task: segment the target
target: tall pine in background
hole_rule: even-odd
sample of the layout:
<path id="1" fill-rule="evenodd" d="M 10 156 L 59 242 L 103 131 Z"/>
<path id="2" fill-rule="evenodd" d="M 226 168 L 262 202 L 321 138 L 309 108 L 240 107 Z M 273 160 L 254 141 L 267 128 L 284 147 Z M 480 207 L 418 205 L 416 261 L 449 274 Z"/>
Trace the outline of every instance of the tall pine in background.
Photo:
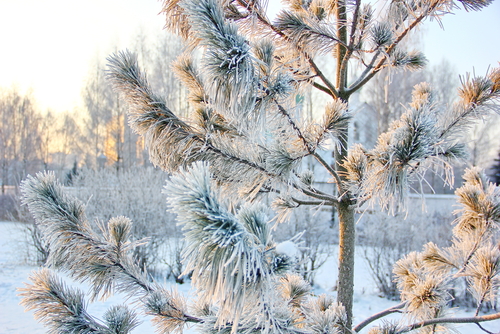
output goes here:
<path id="1" fill-rule="evenodd" d="M 391 1 L 380 12 L 358 0 L 289 1 L 272 21 L 266 14 L 266 1 L 238 0 L 165 0 L 163 6 L 167 28 L 185 38 L 186 51 L 172 66 L 189 91 L 192 118 L 180 118 L 150 87 L 133 54 L 124 51 L 109 57 L 109 78 L 130 106 L 129 121 L 133 129 L 145 138 L 153 164 L 174 174 L 165 191 L 183 229 L 189 246 L 183 256 L 197 291 L 197 307 L 190 311 L 183 299 L 152 282 L 127 254 L 131 221 L 124 218 L 111 219 L 102 236 L 94 233 L 86 221 L 81 203 L 64 195 L 51 174 L 43 174 L 24 183 L 25 201 L 42 227 L 52 249 L 50 263 L 68 270 L 76 279 L 91 282 L 95 298 L 119 290 L 144 303 L 160 333 L 181 329 L 186 323 L 197 323 L 203 333 L 355 333 L 375 320 L 390 313 L 403 312 L 408 318 L 371 329 L 375 333 L 402 333 L 424 326 L 432 331 L 445 330 L 444 324 L 456 322 L 479 322 L 498 319 L 500 315 L 466 318 L 444 318 L 449 288 L 458 278 L 466 275 L 478 301 L 478 312 L 483 303 L 494 302 L 498 286 L 500 255 L 492 238 L 500 220 L 500 191 L 488 183 L 477 169 L 467 171 L 465 185 L 457 191 L 464 209 L 458 221 L 452 246 L 443 250 L 429 243 L 422 253 L 412 253 L 396 264 L 395 271 L 401 291 L 402 303 L 353 326 L 353 297 L 355 230 L 354 211 L 372 203 L 389 212 L 404 208 L 410 181 L 421 179 L 426 170 L 444 166 L 444 178 L 451 182 L 451 162 L 465 155 L 461 137 L 471 122 L 498 108 L 500 70 L 496 68 L 483 77 L 464 76 L 457 103 L 443 107 L 435 100 L 430 84 L 417 85 L 405 113 L 381 135 L 373 149 L 347 143 L 351 115 L 348 100 L 382 69 L 417 70 L 426 65 L 423 53 L 402 46 L 406 36 L 428 19 L 438 19 L 461 4 L 468 10 L 480 10 L 490 1 Z M 327 296 L 313 297 L 307 284 L 287 271 L 292 261 L 272 240 L 272 224 L 285 222 L 291 210 L 300 206 L 331 206 L 338 212 L 339 228 L 338 290 L 336 302 Z M 98 323 L 84 311 L 80 295 L 67 292 L 50 272 L 44 271 L 32 277 L 33 284 L 24 289 L 24 302 L 58 332 L 79 327 L 126 334 L 136 324 L 133 312 L 123 308 L 110 310 L 104 323 Z M 319 90 L 328 101 L 312 120 L 300 115 L 297 96 L 307 89 Z M 331 176 L 332 190 L 326 192 L 316 188 L 314 172 L 300 168 L 305 158 L 312 159 Z M 335 67 L 331 78 L 316 60 L 327 56 Z M 271 220 L 261 198 L 270 196 L 275 215 Z M 63 291 L 55 302 L 47 291 Z"/>

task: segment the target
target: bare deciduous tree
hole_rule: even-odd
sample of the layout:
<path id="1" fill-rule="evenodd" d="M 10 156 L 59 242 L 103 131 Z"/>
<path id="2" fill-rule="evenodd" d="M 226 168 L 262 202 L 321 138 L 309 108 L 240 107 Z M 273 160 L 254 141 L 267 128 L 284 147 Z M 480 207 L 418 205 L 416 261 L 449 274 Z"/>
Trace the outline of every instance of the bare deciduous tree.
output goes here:
<path id="1" fill-rule="evenodd" d="M 42 163 L 42 146 L 41 129 L 42 117 L 35 105 L 34 99 L 30 93 L 23 94 L 15 88 L 11 88 L 2 92 L 0 103 L 0 117 L 1 121 L 0 132 L 0 157 L 2 193 L 5 193 L 5 185 L 18 185 L 20 181 L 28 175 L 36 172 L 43 168 Z"/>

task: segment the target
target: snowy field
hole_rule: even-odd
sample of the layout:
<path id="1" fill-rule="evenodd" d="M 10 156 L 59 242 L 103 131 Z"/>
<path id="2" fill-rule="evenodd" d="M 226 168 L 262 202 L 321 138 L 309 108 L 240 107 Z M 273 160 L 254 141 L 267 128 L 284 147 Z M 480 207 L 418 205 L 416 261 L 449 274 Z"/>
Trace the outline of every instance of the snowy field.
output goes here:
<path id="1" fill-rule="evenodd" d="M 22 247 L 24 247 L 22 243 L 23 237 L 18 226 L 14 223 L 0 222 L 0 334 L 9 333 L 22 333 L 37 334 L 45 333 L 44 327 L 35 320 L 32 312 L 25 312 L 23 308 L 19 303 L 20 299 L 17 295 L 16 289 L 23 286 L 31 272 L 38 268 L 24 264 Z M 392 306 L 396 303 L 379 297 L 362 258 L 358 258 L 355 270 L 356 274 L 354 309 L 355 318 L 353 323 L 357 323 L 373 314 Z M 316 293 L 329 293 L 334 283 L 335 275 L 328 274 L 327 269 L 319 272 L 316 280 L 318 285 Z M 90 305 L 89 312 L 98 318 L 110 305 L 119 304 L 123 301 L 118 295 L 104 302 L 100 302 Z M 455 327 L 459 333 L 468 334 L 484 333 L 475 325 L 469 324 Z M 149 322 L 145 317 L 144 322 L 133 332 L 144 334 L 155 333 Z M 500 331 L 500 320 L 485 323 L 484 327 L 494 332 Z M 174 287 L 184 294 L 188 294 L 190 289 L 189 283 Z M 336 268 L 336 260 L 333 259 L 322 268 Z M 458 316 L 471 316 L 473 312 L 456 314 Z M 195 333 L 194 329 L 189 329 L 184 333 Z M 366 333 L 367 329 L 361 332 Z"/>

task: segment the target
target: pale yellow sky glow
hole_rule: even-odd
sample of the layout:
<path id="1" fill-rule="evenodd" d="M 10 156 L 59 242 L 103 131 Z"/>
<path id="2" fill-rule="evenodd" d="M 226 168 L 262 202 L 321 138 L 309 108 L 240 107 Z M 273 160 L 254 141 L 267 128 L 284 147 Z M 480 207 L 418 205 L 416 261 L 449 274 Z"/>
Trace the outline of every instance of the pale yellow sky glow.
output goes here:
<path id="1" fill-rule="evenodd" d="M 2 52 L 0 54 L 0 86 L 7 87 L 13 83 L 23 90 L 32 88 L 38 102 L 43 109 L 50 108 L 56 111 L 70 110 L 79 101 L 82 86 L 92 61 L 98 57 L 105 58 L 115 47 L 126 48 L 132 37 L 141 29 L 161 30 L 163 26 L 163 18 L 156 14 L 161 10 L 161 4 L 155 0 L 92 0 L 78 1 L 56 0 L 0 0 L 0 24 Z"/>
<path id="2" fill-rule="evenodd" d="M 154 0 L 91 0 L 79 1 L 57 0 L 0 0 L 0 27 L 1 35 L 0 70 L 0 87 L 8 87 L 14 84 L 24 90 L 31 88 L 42 109 L 50 108 L 55 111 L 71 110 L 79 102 L 82 86 L 92 61 L 97 58 L 104 58 L 116 48 L 125 49 L 141 28 L 149 32 L 161 31 L 163 24 L 163 17 L 157 14 L 161 8 L 161 2 Z M 477 74 L 483 74 L 489 66 L 496 66 L 500 58 L 500 0 L 496 0 L 491 6 L 481 12 L 466 13 L 462 8 L 457 15 L 443 17 L 444 31 L 434 22 L 426 24 L 425 52 L 432 64 L 437 63 L 443 58 L 447 58 L 462 73 L 475 69 Z M 272 5 L 279 0 L 269 0 Z"/>

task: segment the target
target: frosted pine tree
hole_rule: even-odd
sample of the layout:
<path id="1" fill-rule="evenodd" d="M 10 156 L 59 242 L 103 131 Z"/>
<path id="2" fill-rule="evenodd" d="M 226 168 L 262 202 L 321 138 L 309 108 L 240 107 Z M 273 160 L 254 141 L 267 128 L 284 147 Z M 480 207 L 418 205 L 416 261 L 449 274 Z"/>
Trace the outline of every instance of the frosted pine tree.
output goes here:
<path id="1" fill-rule="evenodd" d="M 496 302 L 499 282 L 500 256 L 495 237 L 500 221 L 500 190 L 489 184 L 478 170 L 467 171 L 465 185 L 456 191 L 463 208 L 457 222 L 452 246 L 443 250 L 429 243 L 421 253 L 412 253 L 394 265 L 401 293 L 401 303 L 354 325 L 352 307 L 355 227 L 354 210 L 375 202 L 387 211 L 404 208 L 410 182 L 436 166 L 444 167 L 446 179 L 452 180 L 450 163 L 466 154 L 460 137 L 472 122 L 497 109 L 500 92 L 500 69 L 493 69 L 483 77 L 463 77 L 457 103 L 443 107 L 433 98 L 432 87 L 424 83 L 415 87 L 413 100 L 402 116 L 379 139 L 373 150 L 359 145 L 348 146 L 348 127 L 351 117 L 348 99 L 382 69 L 417 70 L 427 62 L 422 53 L 402 47 L 406 36 L 426 20 L 437 19 L 461 5 L 467 10 L 480 10 L 490 1 L 454 1 L 433 0 L 388 2 L 383 11 L 375 11 L 368 2 L 335 0 L 289 1 L 273 21 L 267 17 L 265 1 L 164 0 L 163 7 L 168 29 L 184 37 L 187 49 L 172 67 L 190 92 L 191 118 L 183 119 L 152 91 L 133 54 L 124 51 L 109 58 L 109 79 L 130 105 L 129 118 L 132 128 L 145 138 L 153 164 L 174 174 L 166 188 L 169 204 L 183 227 L 188 246 L 184 254 L 186 273 L 192 272 L 192 282 L 198 293 L 190 306 L 181 296 L 165 289 L 134 263 L 128 252 L 135 245 L 129 241 L 131 221 L 124 217 L 114 218 L 97 234 L 86 220 L 82 203 L 66 195 L 51 173 L 29 178 L 23 185 L 24 199 L 43 231 L 50 248 L 49 266 L 68 272 L 75 280 L 91 283 L 93 299 L 107 296 L 116 291 L 124 292 L 151 317 L 159 333 L 178 331 L 192 323 L 203 333 L 355 333 L 371 325 L 370 333 L 404 333 L 415 329 L 425 332 L 451 332 L 453 323 L 468 322 L 479 323 L 500 318 L 500 313 L 481 317 L 478 312 L 483 304 Z M 272 224 L 285 223 L 290 210 L 302 206 L 333 206 L 339 214 L 339 269 L 337 297 L 312 295 L 309 285 L 290 271 L 291 259 L 273 242 Z M 112 308 L 101 322 L 88 315 L 82 294 L 65 286 L 47 268 L 35 274 L 22 293 L 23 301 L 55 333 L 129 333 L 137 324 L 135 312 L 125 307 Z M 449 290 L 458 277 L 467 277 L 470 290 L 477 299 L 478 311 L 472 318 L 447 317 Z M 297 111 L 297 95 L 308 89 L 320 90 L 329 101 L 316 119 L 304 119 Z M 313 172 L 300 169 L 304 158 L 313 158 L 332 177 L 332 191 L 324 192 L 315 187 Z M 317 56 L 330 57 L 336 71 L 331 79 L 317 64 Z M 372 322 L 392 313 L 402 313 L 400 321 L 373 327 Z M 335 156 L 332 165 L 323 158 L 326 149 Z M 263 198 L 273 198 L 272 209 L 265 207 Z M 358 71 L 348 70 L 356 64 Z"/>

